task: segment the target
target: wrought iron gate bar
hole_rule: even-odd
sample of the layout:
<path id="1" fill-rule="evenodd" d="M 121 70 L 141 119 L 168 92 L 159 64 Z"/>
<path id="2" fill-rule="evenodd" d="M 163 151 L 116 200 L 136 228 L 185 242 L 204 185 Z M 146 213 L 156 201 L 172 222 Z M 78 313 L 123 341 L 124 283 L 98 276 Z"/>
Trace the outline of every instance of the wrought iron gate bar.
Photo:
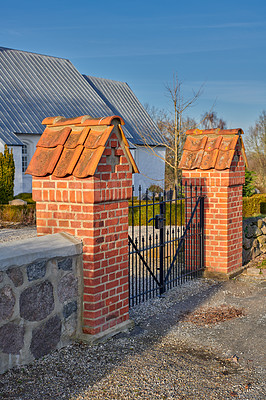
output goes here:
<path id="1" fill-rule="evenodd" d="M 154 192 L 151 199 L 147 190 L 143 195 L 139 186 L 137 199 L 134 195 L 134 186 L 132 193 L 132 200 L 129 206 L 129 233 L 128 237 L 129 251 L 129 301 L 130 307 L 157 295 L 162 295 L 165 291 L 198 275 L 199 271 L 204 267 L 204 254 L 203 221 L 204 201 L 201 188 L 181 184 L 170 191 L 161 193 L 156 197 Z M 183 221 L 188 221 L 185 227 Z"/>
<path id="2" fill-rule="evenodd" d="M 136 251 L 136 252 L 139 256 L 143 263 L 146 267 L 154 279 L 157 284 L 160 285 L 160 283 L 157 279 L 156 276 L 155 276 L 150 268 L 141 254 L 139 250 L 132 240 L 130 236 L 128 235 L 129 242 L 131 243 L 133 247 Z"/>
<path id="3" fill-rule="evenodd" d="M 188 223 L 182 236 L 179 242 L 179 244 L 174 257 L 168 270 L 167 274 L 165 278 L 165 282 L 166 282 L 170 274 L 177 257 L 178 253 L 180 250 L 182 244 L 186 237 L 187 233 L 187 232 L 190 228 L 190 226 L 193 220 L 194 215 L 201 200 L 202 196 L 198 198 L 198 199 L 195 206 Z"/>

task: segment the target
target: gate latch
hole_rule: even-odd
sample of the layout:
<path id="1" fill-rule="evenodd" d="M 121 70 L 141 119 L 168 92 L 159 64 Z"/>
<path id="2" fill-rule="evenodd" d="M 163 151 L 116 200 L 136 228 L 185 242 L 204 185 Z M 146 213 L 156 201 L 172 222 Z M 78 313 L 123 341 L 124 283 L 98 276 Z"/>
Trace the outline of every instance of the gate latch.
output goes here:
<path id="1" fill-rule="evenodd" d="M 164 214 L 158 214 L 154 216 L 156 217 L 155 218 L 151 218 L 148 222 L 152 222 L 150 221 L 155 220 L 155 229 L 162 229 L 164 227 L 164 223 L 165 217 L 164 219 Z"/>

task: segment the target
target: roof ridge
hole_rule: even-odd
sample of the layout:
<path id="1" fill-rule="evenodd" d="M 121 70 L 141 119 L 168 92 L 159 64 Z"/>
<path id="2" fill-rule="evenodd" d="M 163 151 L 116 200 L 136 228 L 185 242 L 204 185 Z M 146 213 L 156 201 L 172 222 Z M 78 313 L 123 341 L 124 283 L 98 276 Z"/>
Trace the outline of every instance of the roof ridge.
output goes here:
<path id="1" fill-rule="evenodd" d="M 96 79 L 104 81 L 108 81 L 116 83 L 124 84 L 128 85 L 127 82 L 123 81 L 116 80 L 107 78 L 100 77 L 90 76 L 92 75 L 83 74 L 83 76 L 85 76 L 89 78 L 90 79 Z"/>
<path id="2" fill-rule="evenodd" d="M 25 50 L 15 49 L 11 48 L 7 48 L 3 46 L 0 46 L 0 51 L 5 50 L 6 50 L 14 52 L 29 54 L 33 55 L 38 56 L 44 57 L 57 59 L 67 61 L 71 63 L 71 61 L 69 59 L 55 56 L 39 53 L 37 53 Z"/>

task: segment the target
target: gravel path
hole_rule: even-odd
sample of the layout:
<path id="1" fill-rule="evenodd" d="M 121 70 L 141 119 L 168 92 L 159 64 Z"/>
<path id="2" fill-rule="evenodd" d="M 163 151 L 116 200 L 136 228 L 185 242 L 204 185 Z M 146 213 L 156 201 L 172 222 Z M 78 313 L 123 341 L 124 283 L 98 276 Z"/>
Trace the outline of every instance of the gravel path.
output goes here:
<path id="1" fill-rule="evenodd" d="M 67 399 L 71 400 L 112 399 L 218 399 L 225 400 L 230 398 L 264 400 L 266 395 L 262 362 L 265 355 L 262 338 L 258 337 L 263 331 L 258 332 L 254 323 L 254 302 L 256 298 L 256 320 L 263 324 L 261 304 L 263 293 L 263 286 L 257 282 L 231 282 L 219 283 L 202 279 L 188 283 L 167 293 L 165 298 L 158 298 L 131 310 L 131 317 L 135 322 L 135 327 L 131 332 L 120 334 L 104 343 L 91 346 L 84 343 L 75 343 L 36 361 L 31 365 L 9 371 L 0 377 L 0 399 Z M 188 311 L 194 311 L 199 308 L 213 306 L 226 303 L 241 306 L 245 311 L 245 316 L 213 325 L 199 326 L 187 321 L 184 317 Z"/>
<path id="2" fill-rule="evenodd" d="M 24 239 L 37 236 L 37 231 L 35 226 L 28 226 L 30 227 L 25 227 L 21 228 L 13 229 L 4 228 L 0 229 L 0 242 L 4 242 L 18 240 Z"/>
<path id="3" fill-rule="evenodd" d="M 120 334 L 104 343 L 92 346 L 79 342 L 46 356 L 30 365 L 9 371 L 0 377 L 0 399 L 32 400 L 57 399 L 80 400 L 107 399 L 160 399 L 225 400 L 229 399 L 264 400 L 266 396 L 264 363 L 265 359 L 265 299 L 265 281 L 240 277 L 232 281 L 220 282 L 204 279 L 191 281 L 168 292 L 164 298 L 156 298 L 130 310 L 130 315 L 136 326 L 129 332 Z M 222 305 L 241 309 L 243 316 L 215 323 L 195 323 L 195 318 L 187 318 L 204 309 L 207 316 L 209 310 Z"/>

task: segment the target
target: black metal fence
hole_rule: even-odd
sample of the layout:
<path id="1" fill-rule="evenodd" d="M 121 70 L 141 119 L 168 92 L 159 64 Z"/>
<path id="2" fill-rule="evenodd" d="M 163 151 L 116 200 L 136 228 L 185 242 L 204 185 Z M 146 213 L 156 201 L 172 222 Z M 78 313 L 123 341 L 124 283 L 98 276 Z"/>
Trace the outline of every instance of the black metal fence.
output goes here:
<path id="1" fill-rule="evenodd" d="M 130 307 L 145 301 L 152 297 L 160 296 L 167 290 L 199 275 L 204 268 L 204 200 L 201 187 L 183 185 L 181 184 L 173 190 L 157 194 L 151 194 L 147 191 L 143 194 L 140 186 L 136 194 L 134 187 L 131 201 L 129 205 L 129 302 Z"/>

